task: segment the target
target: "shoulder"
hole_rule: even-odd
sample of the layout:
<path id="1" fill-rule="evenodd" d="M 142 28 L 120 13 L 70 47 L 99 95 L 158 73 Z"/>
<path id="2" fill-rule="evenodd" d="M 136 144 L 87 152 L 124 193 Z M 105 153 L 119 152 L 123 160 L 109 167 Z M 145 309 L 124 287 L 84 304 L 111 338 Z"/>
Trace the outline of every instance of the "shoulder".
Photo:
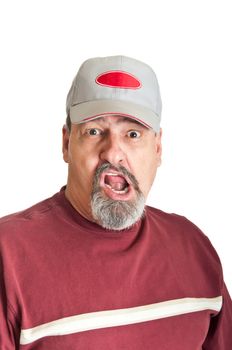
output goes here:
<path id="1" fill-rule="evenodd" d="M 200 277 L 203 270 L 205 274 L 204 279 L 207 274 L 211 275 L 211 279 L 217 281 L 221 285 L 222 273 L 221 262 L 215 249 L 206 234 L 192 222 L 185 217 L 180 215 L 167 213 L 151 207 L 147 207 L 146 214 L 147 212 L 147 216 L 148 225 L 153 229 L 154 233 L 165 247 L 167 252 L 175 267 L 180 270 L 188 270 L 191 276 L 191 270 L 196 276 L 196 271 L 200 281 Z"/>
<path id="2" fill-rule="evenodd" d="M 56 194 L 52 197 L 44 200 L 26 209 L 0 218 L 0 240 L 4 239 L 5 236 L 10 237 L 20 233 L 22 234 L 28 231 L 30 231 L 34 228 L 38 226 L 38 224 L 42 222 L 47 220 L 50 215 L 53 211 L 57 204 L 55 198 Z"/>
<path id="3" fill-rule="evenodd" d="M 195 241 L 201 242 L 207 245 L 207 246 L 211 244 L 207 236 L 202 232 L 200 228 L 195 225 L 195 224 L 185 217 L 177 214 L 164 212 L 164 211 L 148 206 L 146 208 L 146 213 L 147 219 L 150 225 L 153 225 L 154 228 L 159 228 L 163 235 L 167 237 L 167 239 L 171 238 L 173 241 L 177 240 L 181 240 L 185 242 L 185 243 L 190 242 L 191 244 Z"/>

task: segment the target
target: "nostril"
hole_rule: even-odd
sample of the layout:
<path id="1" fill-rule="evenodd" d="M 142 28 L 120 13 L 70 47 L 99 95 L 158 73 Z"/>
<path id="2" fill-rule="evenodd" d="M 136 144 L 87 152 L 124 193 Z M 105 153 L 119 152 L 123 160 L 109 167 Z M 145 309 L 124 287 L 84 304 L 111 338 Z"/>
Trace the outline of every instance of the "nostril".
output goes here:
<path id="1" fill-rule="evenodd" d="M 125 157 L 123 151 L 118 147 L 105 147 L 100 154 L 100 159 L 108 162 L 112 164 L 116 164 L 116 165 L 123 162 Z"/>

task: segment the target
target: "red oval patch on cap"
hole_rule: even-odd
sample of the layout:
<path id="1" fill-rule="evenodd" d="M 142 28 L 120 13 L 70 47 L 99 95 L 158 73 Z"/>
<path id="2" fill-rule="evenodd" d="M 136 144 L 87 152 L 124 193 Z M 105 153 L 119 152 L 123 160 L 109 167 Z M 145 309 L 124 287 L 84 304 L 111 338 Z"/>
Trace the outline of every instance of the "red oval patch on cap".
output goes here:
<path id="1" fill-rule="evenodd" d="M 109 71 L 103 73 L 96 78 L 96 83 L 103 86 L 118 88 L 131 89 L 137 89 L 141 87 L 141 84 L 139 80 L 134 76 L 129 73 L 122 71 Z"/>

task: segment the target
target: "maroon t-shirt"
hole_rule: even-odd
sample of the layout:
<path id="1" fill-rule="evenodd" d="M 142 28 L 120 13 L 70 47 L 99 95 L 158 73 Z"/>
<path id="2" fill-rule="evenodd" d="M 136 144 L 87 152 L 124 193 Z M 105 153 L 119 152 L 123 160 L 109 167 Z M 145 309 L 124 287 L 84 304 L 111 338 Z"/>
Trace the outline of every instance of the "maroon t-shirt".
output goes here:
<path id="1" fill-rule="evenodd" d="M 166 213 L 147 206 L 143 219 L 129 229 L 121 231 L 106 230 L 82 217 L 71 205 L 66 198 L 63 189 L 52 197 L 24 211 L 2 218 L 0 224 L 0 350 L 19 350 L 142 350 L 232 350 L 232 303 L 223 281 L 221 266 L 217 254 L 206 236 L 193 224 L 183 217 Z"/>

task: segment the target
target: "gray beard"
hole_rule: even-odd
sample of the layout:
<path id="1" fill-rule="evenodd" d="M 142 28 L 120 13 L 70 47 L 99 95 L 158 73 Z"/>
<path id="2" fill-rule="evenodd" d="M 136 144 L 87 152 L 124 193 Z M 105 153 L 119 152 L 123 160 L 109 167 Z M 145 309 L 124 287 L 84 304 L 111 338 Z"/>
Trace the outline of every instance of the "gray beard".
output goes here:
<path id="1" fill-rule="evenodd" d="M 137 179 L 122 166 L 116 167 L 108 163 L 105 163 L 98 168 L 94 177 L 93 185 L 93 189 L 91 195 L 91 204 L 92 214 L 95 220 L 104 228 L 112 230 L 120 230 L 127 229 L 133 225 L 142 217 L 144 213 L 145 203 L 145 199 L 138 185 Z M 136 194 L 136 198 L 132 201 L 126 201 L 114 200 L 105 196 L 102 192 L 102 190 L 99 185 L 100 176 L 102 172 L 109 168 L 114 169 L 122 173 L 123 175 L 128 176 L 134 187 Z"/>

